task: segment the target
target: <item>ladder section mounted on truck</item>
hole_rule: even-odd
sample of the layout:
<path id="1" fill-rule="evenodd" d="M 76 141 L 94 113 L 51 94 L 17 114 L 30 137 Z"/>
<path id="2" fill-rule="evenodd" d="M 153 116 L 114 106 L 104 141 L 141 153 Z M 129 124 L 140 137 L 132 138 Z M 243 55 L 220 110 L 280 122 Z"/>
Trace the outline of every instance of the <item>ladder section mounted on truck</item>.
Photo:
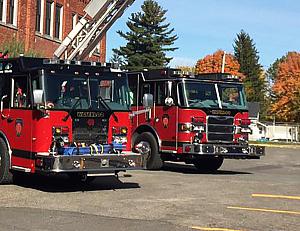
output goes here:
<path id="1" fill-rule="evenodd" d="M 83 11 L 86 13 L 79 21 L 73 29 L 63 41 L 54 53 L 54 58 L 59 59 L 61 58 L 71 60 L 75 59 L 78 60 L 83 60 L 87 57 L 92 55 L 96 48 L 99 43 L 107 31 L 119 17 L 121 17 L 124 12 L 135 0 L 92 0 Z"/>

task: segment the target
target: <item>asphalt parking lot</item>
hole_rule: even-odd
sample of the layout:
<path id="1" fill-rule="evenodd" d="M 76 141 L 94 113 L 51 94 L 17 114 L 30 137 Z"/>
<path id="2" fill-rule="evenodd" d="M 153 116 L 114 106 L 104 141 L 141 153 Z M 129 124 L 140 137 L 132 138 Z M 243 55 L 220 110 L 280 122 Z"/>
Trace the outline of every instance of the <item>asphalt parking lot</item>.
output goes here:
<path id="1" fill-rule="evenodd" d="M 125 175 L 121 173 L 119 179 L 112 177 L 102 177 L 87 185 L 75 185 L 67 182 L 67 178 L 61 177 L 46 178 L 42 177 L 28 178 L 16 185 L 0 185 L 0 230 L 135 230 L 194 230 L 239 231 L 266 231 L 270 230 L 283 231 L 298 231 L 300 226 L 300 149 L 267 148 L 267 156 L 259 160 L 226 160 L 220 170 L 215 174 L 199 174 L 192 165 L 187 165 L 168 163 L 163 171 L 135 171 Z"/>

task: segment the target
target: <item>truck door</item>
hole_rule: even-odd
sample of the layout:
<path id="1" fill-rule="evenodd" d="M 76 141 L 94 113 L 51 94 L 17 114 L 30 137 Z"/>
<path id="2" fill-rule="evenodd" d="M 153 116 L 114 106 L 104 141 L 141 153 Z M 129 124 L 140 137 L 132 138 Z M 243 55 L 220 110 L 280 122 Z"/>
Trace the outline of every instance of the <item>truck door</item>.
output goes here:
<path id="1" fill-rule="evenodd" d="M 161 81 L 163 82 L 156 82 L 155 91 L 155 103 L 153 111 L 155 120 L 155 124 L 154 126 L 161 140 L 161 151 L 172 152 L 177 150 L 177 106 L 173 105 L 173 106 L 165 106 L 165 100 L 167 96 L 168 89 L 167 82 Z M 172 94 L 172 97 L 175 103 L 176 101 L 175 94 Z M 174 85 L 173 88 L 174 90 Z"/>
<path id="2" fill-rule="evenodd" d="M 27 171 L 31 171 L 34 167 L 34 162 L 33 160 L 34 156 L 32 152 L 32 109 L 31 96 L 29 84 L 29 80 L 27 75 L 22 75 L 18 76 L 14 76 L 11 78 L 10 89 L 10 109 L 6 119 L 2 121 L 6 131 L 6 135 L 12 150 L 12 167 L 18 170 Z"/>

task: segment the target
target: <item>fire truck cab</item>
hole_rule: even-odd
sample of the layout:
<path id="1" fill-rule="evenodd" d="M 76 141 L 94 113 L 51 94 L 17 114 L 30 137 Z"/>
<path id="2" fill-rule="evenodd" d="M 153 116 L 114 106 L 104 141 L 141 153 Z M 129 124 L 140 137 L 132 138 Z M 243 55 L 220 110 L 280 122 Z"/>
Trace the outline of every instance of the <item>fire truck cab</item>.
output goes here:
<path id="1" fill-rule="evenodd" d="M 104 173 L 113 173 L 130 169 L 139 169 L 143 167 L 143 157 L 140 153 L 126 152 L 126 145 L 130 146 L 129 95 L 127 78 L 123 72 L 110 66 L 94 62 L 66 61 L 36 58 L 21 57 L 12 59 L 0 59 L 0 98 L 1 102 L 0 129 L 0 183 L 9 183 L 12 179 L 13 174 L 19 172 L 49 174 L 54 173 L 66 173 L 84 180 L 89 176 Z"/>
<path id="2" fill-rule="evenodd" d="M 258 159 L 265 154 L 264 147 L 250 146 L 248 142 L 248 136 L 251 132 L 246 99 L 243 86 L 236 77 L 229 74 L 205 74 L 193 76 L 184 73 L 180 70 L 167 68 L 155 70 L 145 70 L 141 72 L 128 72 L 129 85 L 132 92 L 132 147 L 142 141 L 147 143 L 150 150 L 147 166 L 148 169 L 158 169 L 162 166 L 164 161 L 181 161 L 194 164 L 199 170 L 208 172 L 217 170 L 222 165 L 224 158 L 239 159 Z"/>

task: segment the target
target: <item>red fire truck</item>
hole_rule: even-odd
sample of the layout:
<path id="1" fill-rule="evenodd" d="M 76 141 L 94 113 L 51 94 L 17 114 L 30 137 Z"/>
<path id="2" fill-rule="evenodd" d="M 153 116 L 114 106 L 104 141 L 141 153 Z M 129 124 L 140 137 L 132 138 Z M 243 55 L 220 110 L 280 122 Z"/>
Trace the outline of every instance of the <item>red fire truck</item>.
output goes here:
<path id="1" fill-rule="evenodd" d="M 66 61 L 37 58 L 20 57 L 12 59 L 0 59 L 0 98 L 1 102 L 0 133 L 0 183 L 6 183 L 11 182 L 13 174 L 19 172 L 48 174 L 53 173 L 67 173 L 71 176 L 84 180 L 92 174 L 111 173 L 131 169 L 140 169 L 143 165 L 143 158 L 141 154 L 123 151 L 126 145 L 130 147 L 129 95 L 127 78 L 124 73 L 108 65 L 105 66 L 95 62 Z"/>
<path id="2" fill-rule="evenodd" d="M 123 149 L 131 149 L 129 113 L 129 91 L 127 79 L 124 73 L 109 66 L 105 66 L 95 62 L 82 62 L 73 60 L 85 60 L 95 53 L 102 38 L 113 24 L 135 0 L 91 0 L 84 10 L 85 14 L 53 53 L 54 60 L 22 57 L 13 59 L 0 59 L 0 93 L 1 107 L 0 130 L 0 184 L 10 182 L 14 173 L 22 172 L 35 173 L 67 173 L 71 176 L 84 180 L 91 174 L 122 171 L 128 169 L 137 169 L 141 168 L 148 149 L 142 142 L 138 145 L 139 152 L 145 155 L 129 152 L 124 152 Z M 7 54 L 2 54 L 3 58 Z"/>
<path id="3" fill-rule="evenodd" d="M 264 147 L 248 146 L 248 136 L 251 132 L 246 99 L 243 86 L 236 77 L 229 74 L 204 74 L 195 76 L 185 75 L 179 69 L 161 69 L 128 73 L 129 85 L 132 92 L 132 147 L 139 142 L 147 143 L 150 153 L 147 163 L 147 169 L 158 169 L 162 166 L 164 161 L 181 161 L 194 164 L 197 169 L 204 171 L 214 171 L 221 167 L 224 158 L 239 159 L 258 159 L 265 154 Z"/>

